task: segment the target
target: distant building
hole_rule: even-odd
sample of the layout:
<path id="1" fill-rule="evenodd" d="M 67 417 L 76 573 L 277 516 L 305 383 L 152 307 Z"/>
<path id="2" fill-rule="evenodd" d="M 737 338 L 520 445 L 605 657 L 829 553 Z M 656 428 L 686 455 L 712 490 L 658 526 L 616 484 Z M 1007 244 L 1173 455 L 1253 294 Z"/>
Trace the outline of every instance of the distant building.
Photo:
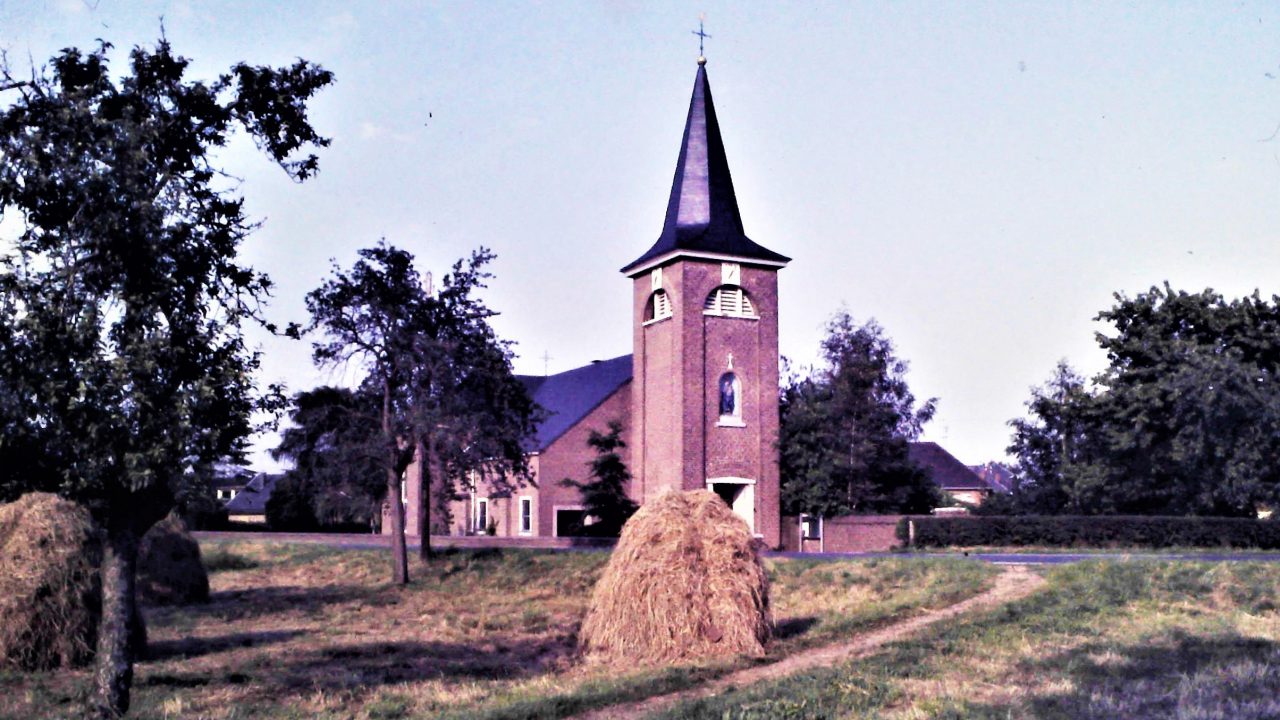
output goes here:
<path id="1" fill-rule="evenodd" d="M 280 474 L 269 474 L 260 472 L 255 475 L 229 499 L 224 504 L 230 522 L 261 524 L 266 522 L 265 511 L 266 504 L 278 480 L 284 476 Z"/>
<path id="2" fill-rule="evenodd" d="M 945 492 L 958 502 L 973 506 L 981 505 L 993 492 L 992 487 L 976 473 L 935 442 L 912 442 L 909 449 L 909 456 L 912 462 L 926 470 L 934 482 Z"/>

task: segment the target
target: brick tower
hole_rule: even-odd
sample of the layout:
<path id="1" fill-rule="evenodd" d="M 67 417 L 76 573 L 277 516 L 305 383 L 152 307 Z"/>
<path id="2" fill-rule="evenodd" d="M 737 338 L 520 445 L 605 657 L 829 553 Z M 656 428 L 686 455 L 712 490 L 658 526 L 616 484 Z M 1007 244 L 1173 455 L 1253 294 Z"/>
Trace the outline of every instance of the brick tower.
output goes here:
<path id="1" fill-rule="evenodd" d="M 662 234 L 654 245 L 621 271 L 633 281 L 634 334 L 631 433 L 633 491 L 641 503 L 669 489 L 711 489 L 721 496 L 771 548 L 779 545 L 778 392 L 779 375 L 777 271 L 790 260 L 757 244 L 745 236 L 712 99 L 704 58 L 700 59 Z"/>

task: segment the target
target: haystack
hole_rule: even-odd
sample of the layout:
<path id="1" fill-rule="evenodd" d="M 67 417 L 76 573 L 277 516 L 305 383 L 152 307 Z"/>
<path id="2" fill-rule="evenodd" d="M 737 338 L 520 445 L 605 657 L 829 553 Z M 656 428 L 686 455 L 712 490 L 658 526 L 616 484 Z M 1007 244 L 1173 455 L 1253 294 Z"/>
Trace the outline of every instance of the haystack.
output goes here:
<path id="1" fill-rule="evenodd" d="M 671 492 L 643 505 L 624 526 L 621 537 L 596 587 L 579 638 L 580 649 L 588 659 L 612 664 L 649 665 L 720 656 L 763 654 L 772 630 L 767 578 L 752 531 L 715 493 L 704 491 Z"/>
<path id="2" fill-rule="evenodd" d="M 189 531 L 186 524 L 175 511 L 151 528 L 144 536 L 139 549 L 137 572 L 137 591 L 142 602 L 154 605 L 180 605 L 209 601 L 209 584 L 207 572 L 202 561 L 198 544 Z"/>
<path id="3" fill-rule="evenodd" d="M 31 670 L 80 665 L 91 660 L 96 642 L 101 593 L 98 566 L 101 555 L 100 539 L 90 515 L 80 506 L 47 493 L 31 493 L 10 504 L 0 505 L 0 662 Z"/>

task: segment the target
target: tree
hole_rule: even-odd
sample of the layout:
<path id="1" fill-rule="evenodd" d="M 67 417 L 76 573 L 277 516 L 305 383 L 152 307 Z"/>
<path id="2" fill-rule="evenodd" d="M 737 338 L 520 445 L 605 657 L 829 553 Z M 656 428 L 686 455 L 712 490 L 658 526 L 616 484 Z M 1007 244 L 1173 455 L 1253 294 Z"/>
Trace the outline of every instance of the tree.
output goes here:
<path id="1" fill-rule="evenodd" d="M 425 294 L 413 337 L 408 401 L 415 440 L 415 481 L 423 499 L 418 506 L 418 523 L 422 536 L 420 551 L 422 559 L 430 557 L 431 506 L 434 502 L 443 516 L 461 483 L 484 482 L 492 496 L 509 495 L 514 486 L 531 481 L 524 444 L 534 432 L 541 415 L 525 387 L 513 373 L 511 344 L 498 338 L 488 320 L 496 315 L 477 295 L 492 276 L 484 268 L 496 257 L 487 248 L 479 248 L 467 260 L 458 260 L 442 279 L 439 292 Z M 442 516 L 440 524 L 447 528 L 449 519 Z"/>
<path id="2" fill-rule="evenodd" d="M 1115 336 L 1098 335 L 1099 345 L 1107 351 L 1111 366 L 1101 375 L 1104 453 L 1101 462 L 1106 473 L 1107 499 L 1097 507 L 1102 512 L 1189 515 L 1255 516 L 1260 506 L 1273 506 L 1280 497 L 1280 468 L 1273 462 L 1280 448 L 1280 297 L 1267 302 L 1257 294 L 1230 302 L 1210 289 L 1196 294 L 1173 290 L 1167 284 L 1131 298 L 1117 294 L 1115 306 L 1097 316 L 1117 328 Z"/>
<path id="3" fill-rule="evenodd" d="M 290 532 L 315 532 L 321 527 L 315 511 L 315 490 L 304 478 L 294 473 L 287 473 L 274 483 L 264 509 L 265 520 L 268 528 L 275 531 Z"/>
<path id="4" fill-rule="evenodd" d="M 1280 469 L 1273 461 L 1280 449 L 1280 297 L 1267 302 L 1257 294 L 1230 302 L 1210 289 L 1196 294 L 1173 290 L 1167 284 L 1131 298 L 1117 293 L 1115 305 L 1097 316 L 1115 326 L 1115 335 L 1098 334 L 1098 343 L 1108 353 L 1109 367 L 1095 379 L 1096 392 L 1085 392 L 1079 377 L 1068 377 L 1060 370 L 1052 391 L 1035 393 L 1029 405 L 1034 419 L 1013 421 L 1014 441 L 1010 448 L 1033 485 L 1056 492 L 1060 501 L 1032 510 L 1095 514 L 1138 514 L 1256 516 L 1258 509 L 1280 503 Z"/>
<path id="5" fill-rule="evenodd" d="M 1094 395 L 1089 392 L 1084 379 L 1062 361 L 1046 385 L 1032 389 L 1032 398 L 1026 403 L 1030 417 L 1011 421 L 1014 432 L 1008 452 L 1019 459 L 1014 471 L 1017 481 L 1009 511 L 1034 514 L 1082 513 L 1092 503 L 1089 499 L 1097 489 L 1094 459 L 1097 455 L 1096 404 Z"/>
<path id="6" fill-rule="evenodd" d="M 430 498 L 452 498 L 456 480 L 472 473 L 488 482 L 497 494 L 529 476 L 522 442 L 534 431 L 537 409 L 511 369 L 509 345 L 499 340 L 487 320 L 494 315 L 474 294 L 489 276 L 483 269 L 494 256 L 482 247 L 445 276 L 439 294 L 425 292 L 410 253 L 383 243 L 360 252 L 361 258 L 349 273 L 334 268 L 334 277 L 306 297 L 313 318 L 309 330 L 322 330 L 330 340 L 315 345 L 315 360 L 326 365 L 360 362 L 368 374 L 361 387 L 381 397 L 380 460 L 391 502 L 395 582 L 408 582 L 400 479 L 412 465 L 418 472 L 410 480 L 421 488 L 419 528 L 428 531 Z M 429 532 L 422 532 L 423 556 L 430 554 Z"/>
<path id="7" fill-rule="evenodd" d="M 591 534 L 603 537 L 618 537 L 623 526 L 639 507 L 626 491 L 632 477 L 619 452 L 627 446 L 621 437 L 622 425 L 618 420 L 608 422 L 608 433 L 591 430 L 587 443 L 597 453 L 589 464 L 591 480 L 585 483 L 566 478 L 561 481 L 563 485 L 577 488 L 581 494 L 586 515 L 597 519 L 590 527 Z"/>
<path id="8" fill-rule="evenodd" d="M 330 386 L 324 386 L 298 393 L 293 397 L 290 417 L 293 425 L 282 433 L 280 443 L 272 452 L 274 459 L 292 461 L 293 467 L 273 490 L 272 499 L 280 494 L 282 504 L 287 494 L 304 500 L 308 506 L 307 511 L 317 525 L 328 527 L 360 524 L 375 525 L 380 518 L 380 509 L 386 487 L 377 459 L 380 434 L 378 398 L 368 393 Z"/>
<path id="9" fill-rule="evenodd" d="M 238 452 L 251 429 L 250 414 L 262 404 L 251 381 L 259 360 L 244 344 L 243 325 L 263 321 L 259 307 L 271 287 L 268 278 L 236 262 L 236 247 L 254 228 L 212 155 L 240 127 L 296 181 L 317 171 L 316 155 L 297 156 L 300 150 L 329 144 L 308 124 L 306 101 L 332 80 L 330 73 L 302 60 L 281 70 L 240 64 L 208 83 L 185 78 L 188 63 L 162 39 L 153 49 L 133 48 L 128 75 L 115 79 L 109 70 L 107 42 L 90 52 L 67 49 L 22 81 L 3 67 L 0 91 L 11 98 L 0 114 L 0 208 L 24 226 L 0 275 L 0 397 L 6 400 L 0 445 L 0 495 L 50 489 L 87 507 L 105 530 L 102 619 L 97 649 L 92 715 L 111 718 L 128 710 L 133 664 L 129 633 L 137 627 L 135 573 L 139 540 L 146 529 L 169 512 L 191 470 Z"/>
<path id="10" fill-rule="evenodd" d="M 780 439 L 782 502 L 785 512 L 814 514 L 829 517 L 850 513 L 927 512 L 939 502 L 938 492 L 927 474 L 908 459 L 909 444 L 935 412 L 936 399 L 927 400 L 918 408 L 905 380 L 908 364 L 895 356 L 894 346 L 874 319 L 858 327 L 848 313 L 841 310 L 827 324 L 821 352 L 826 364 L 806 377 L 792 377 L 782 389 Z"/>
<path id="11" fill-rule="evenodd" d="M 391 506 L 393 582 L 403 585 L 409 581 L 404 526 L 404 508 L 401 485 L 403 473 L 412 460 L 414 431 L 409 409 L 408 386 L 415 370 L 414 339 L 419 323 L 424 292 L 411 254 L 383 243 L 358 251 L 359 259 L 348 273 L 334 265 L 331 278 L 307 295 L 306 302 L 312 317 L 307 332 L 321 331 L 328 339 L 313 343 L 313 359 L 322 366 L 343 366 L 354 361 L 367 373 L 361 388 L 378 398 L 379 414 L 376 459 L 385 483 L 385 495 Z"/>

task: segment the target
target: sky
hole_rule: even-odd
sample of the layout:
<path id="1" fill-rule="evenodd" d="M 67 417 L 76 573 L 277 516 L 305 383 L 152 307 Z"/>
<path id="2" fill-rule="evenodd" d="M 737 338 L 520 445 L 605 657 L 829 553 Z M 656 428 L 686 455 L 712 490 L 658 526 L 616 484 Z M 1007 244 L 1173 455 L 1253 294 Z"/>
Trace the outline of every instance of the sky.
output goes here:
<path id="1" fill-rule="evenodd" d="M 337 83 L 313 100 L 312 122 L 333 141 L 314 180 L 296 185 L 241 139 L 221 155 L 261 228 L 243 247 L 243 258 L 277 282 L 270 319 L 305 322 L 305 294 L 379 238 L 408 250 L 437 278 L 480 245 L 498 253 L 486 299 L 500 335 L 516 343 L 518 373 L 553 373 L 630 352 L 630 283 L 617 270 L 650 248 L 661 228 L 696 68 L 698 17 L 705 12 L 707 68 L 746 231 L 753 240 L 795 259 L 780 274 L 780 350 L 797 367 L 815 363 L 825 321 L 837 310 L 880 322 L 910 366 L 908 380 L 916 398 L 938 397 L 939 409 L 924 433 L 970 465 L 1005 458 L 1010 421 L 1062 358 L 1088 376 L 1106 367 L 1094 335 L 1109 329 L 1092 319 L 1115 300 L 1168 282 L 1175 289 L 1272 296 L 1280 283 L 1280 5 L 1271 3 L 823 2 L 216 2 L 145 0 L 0 0 L 0 45 L 14 69 L 42 63 L 63 47 L 113 42 L 116 69 L 124 70 L 126 49 L 164 36 L 192 62 L 192 77 L 210 78 L 238 62 L 280 65 L 302 57 L 334 71 Z M 312 366 L 309 344 L 260 335 L 264 381 L 283 381 L 294 391 L 351 377 Z M 254 464 L 270 469 L 268 436 L 257 441 Z"/>

